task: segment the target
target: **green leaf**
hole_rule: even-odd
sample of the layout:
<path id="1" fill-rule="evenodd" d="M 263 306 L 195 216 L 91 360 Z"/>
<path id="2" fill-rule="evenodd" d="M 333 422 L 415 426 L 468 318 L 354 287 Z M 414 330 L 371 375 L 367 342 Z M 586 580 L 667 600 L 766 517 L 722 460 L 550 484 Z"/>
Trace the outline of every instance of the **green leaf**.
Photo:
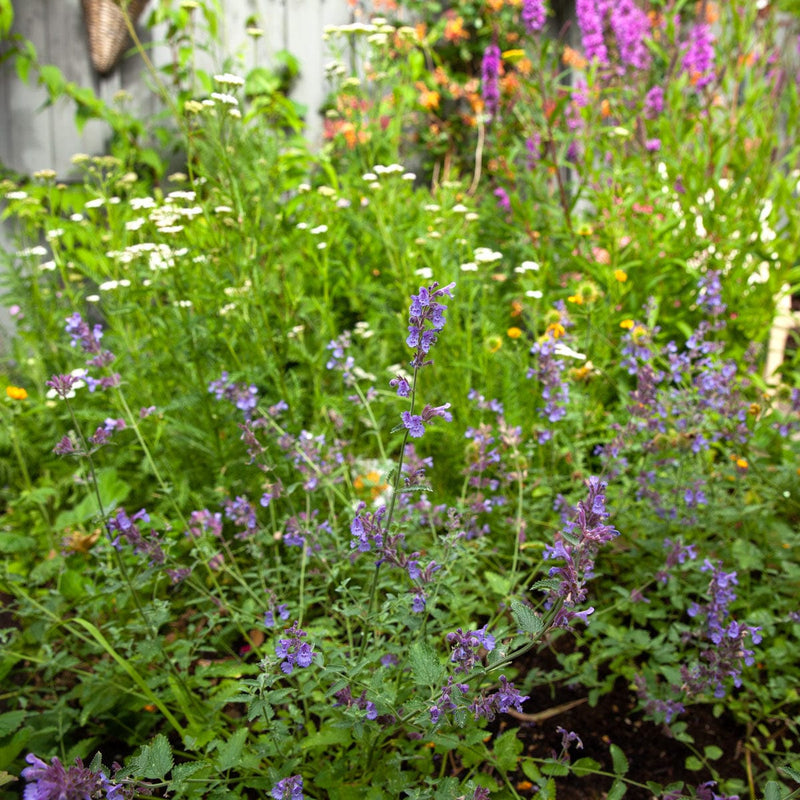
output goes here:
<path id="1" fill-rule="evenodd" d="M 698 771 L 703 768 L 703 764 L 697 757 L 692 755 L 686 758 L 685 765 L 686 769 L 693 771 Z"/>
<path id="2" fill-rule="evenodd" d="M 432 686 L 439 682 L 442 673 L 442 669 L 435 652 L 426 642 L 416 642 L 410 649 L 409 657 L 413 676 L 417 685 Z"/>
<path id="3" fill-rule="evenodd" d="M 627 773 L 629 769 L 629 763 L 624 753 L 618 745 L 612 743 L 609 748 L 613 764 L 613 770 L 616 775 L 623 775 Z"/>
<path id="4" fill-rule="evenodd" d="M 11 734 L 19 728 L 26 715 L 26 711 L 22 710 L 18 710 L 0 714 L 0 737 L 4 737 Z"/>
<path id="5" fill-rule="evenodd" d="M 541 777 L 541 773 L 538 764 L 532 759 L 527 758 L 521 760 L 520 765 L 523 772 L 531 781 L 538 782 Z"/>
<path id="6" fill-rule="evenodd" d="M 615 780 L 606 796 L 606 800 L 621 800 L 627 791 L 627 784 L 619 778 Z"/>
<path id="7" fill-rule="evenodd" d="M 551 777 L 563 777 L 568 775 L 570 770 L 567 764 L 557 761 L 549 761 L 551 762 L 544 763 L 541 768 L 542 774 Z"/>
<path id="8" fill-rule="evenodd" d="M 780 767 L 779 766 L 779 770 L 791 778 L 800 785 L 800 771 L 788 765 L 784 765 Z"/>
<path id="9" fill-rule="evenodd" d="M 520 755 L 523 749 L 523 742 L 518 738 L 516 729 L 512 728 L 496 738 L 493 746 L 493 750 L 499 769 L 505 771 L 511 771 L 516 769 Z"/>
<path id="10" fill-rule="evenodd" d="M 14 553 L 31 552 L 37 548 L 37 542 L 33 537 L 20 534 L 4 533 L 0 533 L 0 553 Z"/>
<path id="11" fill-rule="evenodd" d="M 781 800 L 781 792 L 780 785 L 774 781 L 768 781 L 765 786 L 764 795 L 764 800 Z"/>
<path id="12" fill-rule="evenodd" d="M 248 727 L 242 727 L 235 731 L 228 741 L 219 746 L 215 765 L 220 772 L 224 772 L 236 766 L 240 761 L 245 742 L 249 731 Z"/>
<path id="13" fill-rule="evenodd" d="M 4 38 L 9 35 L 14 19 L 14 14 L 13 3 L 9 0 L 0 0 L 0 38 Z"/>
<path id="14" fill-rule="evenodd" d="M 582 777 L 586 775 L 600 770 L 602 765 L 594 759 L 587 757 L 576 760 L 571 766 L 572 773 L 578 777 Z"/>
<path id="15" fill-rule="evenodd" d="M 511 582 L 510 578 L 491 571 L 487 571 L 483 573 L 483 578 L 495 594 L 504 597 L 508 595 L 511 590 Z"/>
<path id="16" fill-rule="evenodd" d="M 301 746 L 305 749 L 320 747 L 328 747 L 332 745 L 337 745 L 344 746 L 350 743 L 351 739 L 351 735 L 349 729 L 329 726 L 323 726 L 320 730 L 315 732 L 304 739 Z"/>
<path id="17" fill-rule="evenodd" d="M 529 607 L 519 601 L 515 600 L 511 604 L 512 614 L 517 624 L 524 632 L 536 637 L 540 635 L 544 629 L 544 625 L 539 616 Z"/>
<path id="18" fill-rule="evenodd" d="M 722 749 L 717 746 L 713 745 L 708 746 L 704 747 L 704 754 L 706 758 L 713 761 L 718 759 L 722 757 L 724 753 Z"/>
<path id="19" fill-rule="evenodd" d="M 173 760 L 170 745 L 166 735 L 158 734 L 151 744 L 143 746 L 139 755 L 133 759 L 132 770 L 137 777 L 156 780 L 163 779 L 173 766 Z"/>
<path id="20" fill-rule="evenodd" d="M 191 776 L 203 769 L 208 770 L 210 766 L 207 762 L 203 761 L 184 763 L 175 766 L 172 772 L 170 784 L 171 790 L 175 793 L 180 794 Z"/>

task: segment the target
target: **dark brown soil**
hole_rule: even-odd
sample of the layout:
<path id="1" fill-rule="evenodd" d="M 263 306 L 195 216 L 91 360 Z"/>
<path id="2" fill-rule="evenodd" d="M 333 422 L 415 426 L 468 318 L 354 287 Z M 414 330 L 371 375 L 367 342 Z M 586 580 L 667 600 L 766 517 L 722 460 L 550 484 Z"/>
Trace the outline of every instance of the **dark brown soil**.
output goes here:
<path id="1" fill-rule="evenodd" d="M 560 727 L 578 734 L 583 744 L 583 749 L 571 749 L 572 760 L 587 756 L 601 763 L 607 772 L 613 771 L 609 745 L 613 743 L 621 748 L 629 762 L 628 780 L 643 784 L 651 780 L 664 786 L 683 780 L 686 786 L 694 787 L 714 778 L 707 770 L 691 771 L 686 768 L 686 759 L 694 753 L 689 746 L 673 738 L 668 729 L 644 720 L 641 713 L 636 711 L 637 699 L 621 679 L 611 692 L 601 697 L 593 708 L 586 702 L 541 722 L 528 722 L 507 717 L 500 723 L 499 731 L 518 726 L 518 735 L 525 745 L 524 755 L 547 759 L 561 751 L 561 735 L 555 728 Z M 693 748 L 700 753 L 708 745 L 718 746 L 725 754 L 714 763 L 722 778 L 745 781 L 746 777 L 742 763 L 743 730 L 727 714 L 715 719 L 709 706 L 695 706 L 680 717 L 688 724 L 687 732 L 694 738 Z M 603 800 L 613 781 L 611 777 L 591 775 L 580 778 L 571 777 L 557 779 L 559 800 Z M 563 688 L 547 706 L 554 707 L 588 696 L 586 690 L 578 687 L 573 690 Z M 627 800 L 651 800 L 655 796 L 647 788 L 628 785 Z M 541 712 L 543 707 L 532 698 L 527 704 L 531 713 Z M 516 781 L 523 797 L 527 779 L 520 773 Z"/>

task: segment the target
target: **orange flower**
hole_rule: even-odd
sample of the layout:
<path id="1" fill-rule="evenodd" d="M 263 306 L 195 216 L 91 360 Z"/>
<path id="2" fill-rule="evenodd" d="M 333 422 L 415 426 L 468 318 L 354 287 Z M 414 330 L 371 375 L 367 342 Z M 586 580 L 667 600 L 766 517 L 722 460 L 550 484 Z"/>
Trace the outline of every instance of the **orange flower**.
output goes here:
<path id="1" fill-rule="evenodd" d="M 628 277 L 626 272 L 620 269 L 616 269 L 614 273 L 614 277 L 618 282 L 622 283 L 626 282 Z"/>
<path id="2" fill-rule="evenodd" d="M 28 398 L 28 393 L 24 388 L 11 385 L 6 387 L 6 393 L 9 398 L 13 400 L 24 400 Z"/>
<path id="3" fill-rule="evenodd" d="M 464 29 L 464 21 L 462 17 L 455 15 L 451 15 L 446 23 L 444 33 L 444 38 L 451 43 L 457 43 L 461 41 L 465 41 L 469 39 L 469 32 Z"/>
<path id="4" fill-rule="evenodd" d="M 511 316 L 514 318 L 521 316 L 523 309 L 523 304 L 518 300 L 516 299 L 511 302 Z"/>
<path id="5" fill-rule="evenodd" d="M 522 330 L 516 326 L 508 328 L 507 333 L 508 337 L 512 339 L 519 339 L 522 335 Z"/>
<path id="6" fill-rule="evenodd" d="M 440 93 L 423 87 L 419 95 L 418 100 L 419 104 L 427 111 L 433 111 L 439 108 L 440 100 Z"/>
<path id="7" fill-rule="evenodd" d="M 604 118 L 608 118 L 611 114 L 611 107 L 610 103 L 608 99 L 602 99 L 600 107 L 601 116 Z"/>
<path id="8" fill-rule="evenodd" d="M 580 295 L 572 295 L 567 297 L 567 301 L 574 304 L 579 305 L 583 305 L 583 297 Z"/>
<path id="9" fill-rule="evenodd" d="M 586 69 L 587 64 L 586 59 L 576 50 L 568 46 L 566 46 L 562 54 L 562 62 L 567 66 L 580 70 Z"/>
<path id="10" fill-rule="evenodd" d="M 500 11 L 504 3 L 504 0 L 487 0 L 487 5 L 489 12 L 496 13 Z"/>

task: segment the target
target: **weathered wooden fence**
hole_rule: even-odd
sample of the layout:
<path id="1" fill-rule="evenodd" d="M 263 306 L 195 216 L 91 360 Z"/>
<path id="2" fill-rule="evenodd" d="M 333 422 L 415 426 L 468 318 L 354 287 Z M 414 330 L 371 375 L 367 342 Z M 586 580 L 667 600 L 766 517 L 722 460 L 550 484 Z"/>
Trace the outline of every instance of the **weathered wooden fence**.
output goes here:
<path id="1" fill-rule="evenodd" d="M 322 38 L 324 27 L 352 22 L 352 12 L 347 0 L 220 0 L 223 11 L 219 53 L 241 59 L 243 70 L 259 64 L 270 66 L 277 51 L 287 50 L 300 60 L 301 73 L 292 93 L 292 98 L 307 106 L 307 136 L 313 142 L 321 138 L 322 121 L 318 112 L 325 95 L 324 67 L 328 57 Z M 102 153 L 108 132 L 103 123 L 91 120 L 80 134 L 74 126 L 74 109 L 67 100 L 48 107 L 44 88 L 21 83 L 11 63 L 0 64 L 0 163 L 18 172 L 29 173 L 42 169 L 55 169 L 59 176 L 67 176 L 72 155 L 78 152 Z M 109 101 L 121 89 L 131 95 L 134 109 L 146 112 L 155 101 L 144 76 L 144 65 L 138 53 L 128 53 L 106 77 L 98 76 L 90 61 L 88 39 L 80 0 L 17 0 L 13 31 L 29 38 L 36 48 L 41 62 L 59 67 L 68 81 L 93 88 L 99 97 Z M 150 56 L 157 67 L 168 63 L 172 56 L 166 47 L 155 44 L 164 37 L 158 26 L 151 33 L 142 23 L 149 13 L 149 5 L 136 28 L 150 47 Z M 249 37 L 246 31 L 247 21 L 254 19 L 264 34 L 258 38 Z"/>

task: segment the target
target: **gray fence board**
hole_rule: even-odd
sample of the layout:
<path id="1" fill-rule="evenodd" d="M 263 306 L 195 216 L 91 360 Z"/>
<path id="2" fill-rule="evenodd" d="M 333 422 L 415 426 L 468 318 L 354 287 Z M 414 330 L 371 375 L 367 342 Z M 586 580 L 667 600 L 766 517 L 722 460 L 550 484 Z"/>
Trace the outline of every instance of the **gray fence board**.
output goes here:
<path id="1" fill-rule="evenodd" d="M 322 121 L 318 113 L 326 92 L 324 68 L 327 58 L 322 37 L 324 25 L 349 23 L 352 13 L 346 0 L 222 0 L 222 35 L 213 57 L 200 52 L 197 63 L 208 70 L 220 69 L 227 58 L 230 70 L 242 73 L 256 65 L 272 65 L 278 51 L 287 49 L 301 61 L 301 75 L 291 96 L 308 108 L 306 135 L 313 144 L 321 141 Z M 0 65 L 0 163 L 23 174 L 50 167 L 62 177 L 69 176 L 72 156 L 77 152 L 102 153 L 109 133 L 102 122 L 90 121 L 81 134 L 74 126 L 74 108 L 68 100 L 46 107 L 46 92 L 39 86 L 21 84 L 10 61 Z M 80 0 L 26 0 L 15 3 L 14 31 L 32 40 L 42 63 L 58 66 L 68 80 L 91 88 L 109 103 L 120 89 L 130 94 L 132 107 L 140 113 L 148 113 L 157 107 L 157 100 L 148 87 L 150 80 L 137 53 L 130 54 L 106 77 L 99 76 L 92 70 Z M 156 67 L 166 65 L 173 56 L 167 46 L 152 44 L 143 21 L 151 7 L 147 8 L 137 28 Z M 255 18 L 264 35 L 258 38 L 248 36 L 245 29 L 248 18 Z M 163 29 L 152 32 L 156 43 L 163 37 Z"/>

